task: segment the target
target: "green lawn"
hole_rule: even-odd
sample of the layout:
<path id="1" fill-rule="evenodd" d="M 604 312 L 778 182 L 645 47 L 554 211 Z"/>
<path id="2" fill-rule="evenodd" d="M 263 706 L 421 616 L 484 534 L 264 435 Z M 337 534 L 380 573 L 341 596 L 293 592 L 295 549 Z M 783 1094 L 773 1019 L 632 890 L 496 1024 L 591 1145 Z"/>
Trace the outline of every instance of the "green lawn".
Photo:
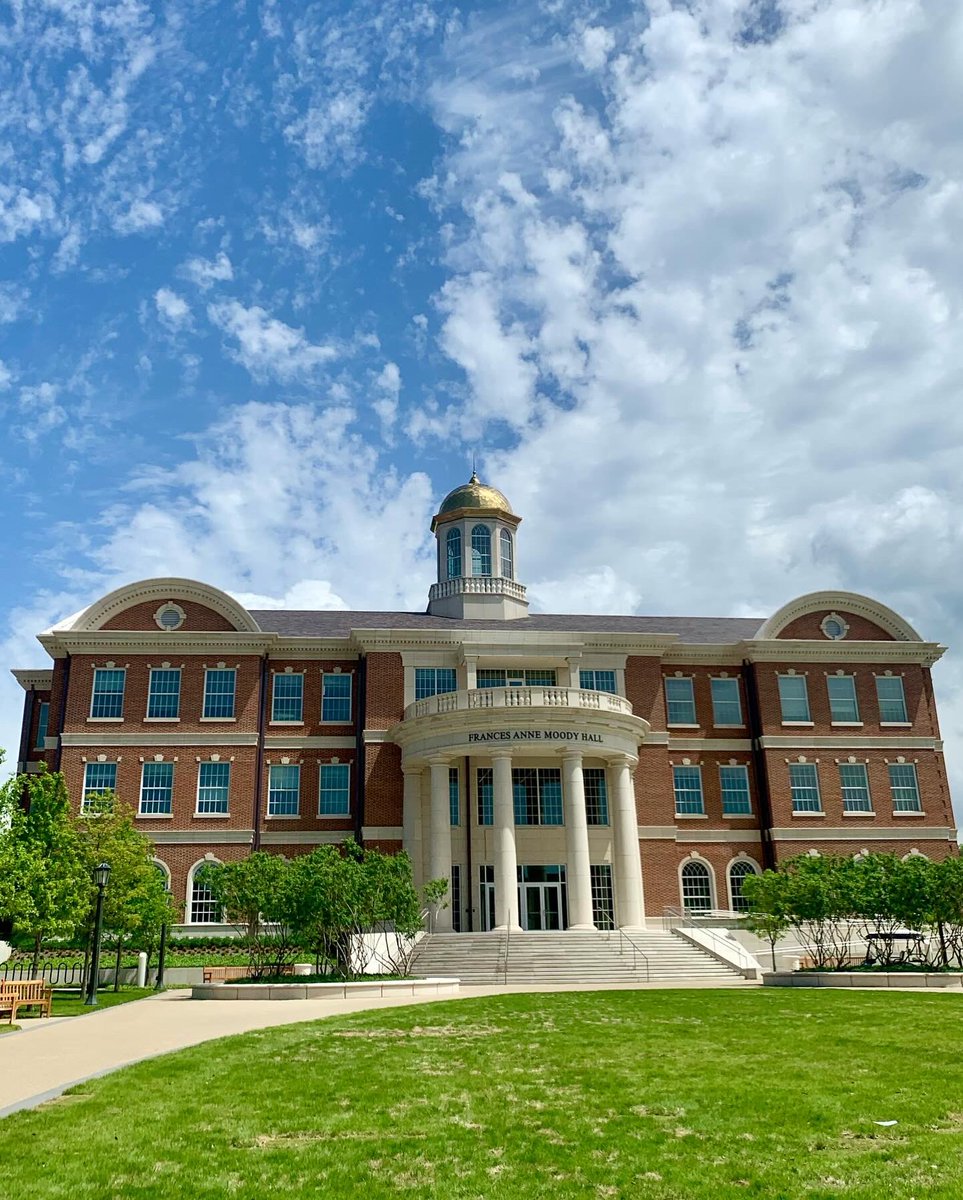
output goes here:
<path id="1" fill-rule="evenodd" d="M 80 991 L 53 990 L 52 1016 L 70 1016 L 81 1015 L 146 997 L 153 993 L 153 989 L 124 988 L 116 993 L 109 987 L 98 989 L 96 1006 L 88 1007 L 84 1005 Z M 29 1013 L 18 1014 L 18 1020 L 29 1019 Z"/>
<path id="2" fill-rule="evenodd" d="M 16 1114 L 0 1123 L 0 1192 L 6 1200 L 141 1198 L 202 1200 L 356 1196 L 465 1198 L 602 1197 L 714 1200 L 722 1197 L 899 1200 L 963 1196 L 963 1061 L 959 996 L 904 993 L 750 990 L 568 993 L 475 999 L 361 1014 L 208 1043 L 92 1082 L 35 1112 Z"/>

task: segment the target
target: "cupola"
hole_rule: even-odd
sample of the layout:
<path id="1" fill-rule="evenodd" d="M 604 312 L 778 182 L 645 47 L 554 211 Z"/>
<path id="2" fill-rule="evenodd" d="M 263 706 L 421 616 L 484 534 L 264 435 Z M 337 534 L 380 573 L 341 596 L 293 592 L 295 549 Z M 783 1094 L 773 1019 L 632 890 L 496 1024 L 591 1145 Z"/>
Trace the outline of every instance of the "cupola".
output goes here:
<path id="1" fill-rule="evenodd" d="M 508 501 L 502 492 L 481 482 L 473 471 L 469 482 L 452 490 L 445 498 L 431 524 L 437 543 L 437 581 L 430 589 L 428 611 L 432 615 L 464 619 L 509 620 L 527 616 L 526 588 L 516 581 L 515 536 L 521 518 L 514 514 Z"/>

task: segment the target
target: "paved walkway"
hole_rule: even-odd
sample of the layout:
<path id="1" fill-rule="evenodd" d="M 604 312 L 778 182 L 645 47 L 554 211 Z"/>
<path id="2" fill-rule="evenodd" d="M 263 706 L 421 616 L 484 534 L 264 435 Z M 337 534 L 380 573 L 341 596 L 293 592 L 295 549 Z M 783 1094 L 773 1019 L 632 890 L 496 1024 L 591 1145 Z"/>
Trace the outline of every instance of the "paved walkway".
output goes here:
<path id="1" fill-rule="evenodd" d="M 22 1031 L 0 1036 L 0 1117 L 54 1098 L 69 1087 L 132 1063 L 213 1039 L 254 1030 L 378 1008 L 389 1008 L 478 996 L 541 991 L 638 990 L 639 984 L 605 985 L 590 989 L 580 985 L 554 985 L 550 988 L 534 985 L 463 986 L 459 997 L 445 996 L 353 997 L 348 999 L 275 1001 L 194 1001 L 187 990 L 175 990 L 78 1017 L 23 1020 Z M 716 986 L 691 982 L 685 987 Z"/>

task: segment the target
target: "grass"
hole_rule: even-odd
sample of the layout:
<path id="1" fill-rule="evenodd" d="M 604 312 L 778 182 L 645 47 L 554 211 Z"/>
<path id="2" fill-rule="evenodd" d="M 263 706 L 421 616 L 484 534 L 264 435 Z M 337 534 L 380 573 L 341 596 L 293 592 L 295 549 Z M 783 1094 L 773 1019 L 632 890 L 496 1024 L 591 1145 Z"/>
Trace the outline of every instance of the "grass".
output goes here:
<path id="1" fill-rule="evenodd" d="M 105 1008 L 113 1007 L 154 994 L 152 988 L 124 988 L 116 993 L 109 988 L 98 988 L 96 1006 L 88 1007 L 84 1005 L 80 992 L 76 990 L 61 990 L 55 989 L 53 993 L 52 1016 L 74 1016 L 87 1014 Z"/>
<path id="2" fill-rule="evenodd" d="M 129 1200 L 252 1200 L 271 1197 L 466 1198 L 618 1197 L 627 1200 L 720 1200 L 732 1197 L 869 1200 L 956 1199 L 963 1193 L 963 1073 L 958 996 L 748 989 L 515 995 L 384 1010 L 259 1032 L 194 1048 L 90 1082 L 40 1110 L 12 1115 L 0 1124 L 0 1191 L 6 1200 Z"/>

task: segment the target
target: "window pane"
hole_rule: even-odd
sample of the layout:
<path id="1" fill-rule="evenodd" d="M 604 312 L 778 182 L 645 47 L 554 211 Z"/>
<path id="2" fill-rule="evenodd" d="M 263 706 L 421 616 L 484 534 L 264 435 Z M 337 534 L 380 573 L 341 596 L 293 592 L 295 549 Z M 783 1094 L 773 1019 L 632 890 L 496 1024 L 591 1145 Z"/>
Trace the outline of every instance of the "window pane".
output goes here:
<path id="1" fill-rule="evenodd" d="M 457 691 L 456 672 L 455 668 L 415 668 L 415 700 L 424 699 L 437 694 Z"/>
<path id="2" fill-rule="evenodd" d="M 907 719 L 903 680 L 897 676 L 879 676 L 875 678 L 879 705 L 880 721 L 906 723 Z"/>
<path id="3" fill-rule="evenodd" d="M 172 812 L 173 763 L 144 763 L 142 769 L 142 779 L 140 803 L 140 815 L 166 815 Z"/>
<path id="4" fill-rule="evenodd" d="M 839 764 L 839 772 L 844 811 L 872 811 L 872 807 L 869 789 L 867 767 L 862 764 Z"/>
<path id="5" fill-rule="evenodd" d="M 117 763 L 87 763 L 85 767 L 85 774 L 81 810 L 82 814 L 98 808 L 96 798 L 105 792 L 116 790 Z"/>
<path id="6" fill-rule="evenodd" d="M 538 772 L 540 797 L 540 816 L 542 825 L 563 825 L 563 820 L 561 773 L 559 768 L 540 768 Z"/>
<path id="7" fill-rule="evenodd" d="M 683 905 L 687 911 L 712 909 L 712 895 L 710 878 L 708 868 L 701 862 L 690 862 L 685 864 L 682 870 L 682 885 Z"/>
<path id="8" fill-rule="evenodd" d="M 830 703 L 831 717 L 832 721 L 849 722 L 857 722 L 859 718 L 855 684 L 855 678 L 851 676 L 828 676 L 827 683 Z"/>
<path id="9" fill-rule="evenodd" d="M 580 670 L 580 687 L 585 689 L 608 692 L 613 694 L 617 694 L 616 679 L 616 674 L 614 670 L 593 670 Z"/>
<path id="10" fill-rule="evenodd" d="M 791 791 L 794 812 L 821 812 L 821 804 L 816 765 L 808 764 L 790 764 L 789 768 Z"/>
<path id="11" fill-rule="evenodd" d="M 450 824 L 457 827 L 460 823 L 460 805 L 459 776 L 458 769 L 454 767 L 449 767 L 449 792 L 450 814 Z"/>
<path id="12" fill-rule="evenodd" d="M 756 873 L 755 869 L 752 863 L 746 860 L 739 860 L 732 864 L 729 874 L 732 909 L 737 912 L 749 912 L 749 902 L 743 895 L 742 889 L 745 878 Z"/>
<path id="13" fill-rule="evenodd" d="M 147 716 L 151 718 L 176 718 L 179 714 L 180 684 L 181 673 L 179 669 L 152 669 L 150 673 Z"/>
<path id="14" fill-rule="evenodd" d="M 509 531 L 503 529 L 500 534 L 501 572 L 502 577 L 511 580 L 514 578 L 513 556 L 513 550 L 512 537 Z"/>
<path id="15" fill-rule="evenodd" d="M 453 863 L 451 870 L 451 904 L 452 926 L 454 932 L 462 932 L 462 903 L 461 866 Z"/>
<path id="16" fill-rule="evenodd" d="M 220 923 L 222 915 L 209 888 L 195 879 L 192 885 L 190 916 L 190 923 L 199 924 Z"/>
<path id="17" fill-rule="evenodd" d="M 122 717 L 123 711 L 125 669 L 97 669 L 94 673 L 94 679 L 91 710 L 91 717 Z"/>
<path id="18" fill-rule="evenodd" d="M 479 826 L 491 826 L 493 822 L 493 773 L 491 768 L 478 768 L 476 777 L 477 787 L 478 822 Z"/>
<path id="19" fill-rule="evenodd" d="M 808 699 L 807 683 L 805 676 L 779 676 L 778 681 L 781 709 L 781 720 L 786 721 L 810 721 L 810 714 Z"/>
<path id="20" fill-rule="evenodd" d="M 476 525 L 472 530 L 471 540 L 472 566 L 472 576 L 491 576 L 492 572 L 491 551 L 491 535 L 489 529 L 482 525 Z"/>
<path id="21" fill-rule="evenodd" d="M 227 814 L 229 810 L 229 789 L 230 763 L 222 762 L 208 762 L 199 764 L 197 810 L 198 814 Z"/>
<path id="22" fill-rule="evenodd" d="M 676 814 L 703 814 L 704 808 L 701 774 L 700 768 L 691 766 L 674 766 L 673 771 Z"/>
<path id="23" fill-rule="evenodd" d="M 606 779 L 605 770 L 601 768 L 584 768 L 583 773 L 587 820 L 588 825 L 604 826 L 609 824 L 608 812 Z"/>
<path id="24" fill-rule="evenodd" d="M 614 902 L 611 865 L 607 864 L 590 865 L 590 874 L 593 918 L 593 922 L 598 929 L 610 930 L 615 928 L 614 913 Z"/>
<path id="25" fill-rule="evenodd" d="M 322 722 L 349 722 L 351 718 L 351 698 L 352 678 L 350 674 L 326 674 L 322 675 Z"/>
<path id="26" fill-rule="evenodd" d="M 713 711 L 713 720 L 715 725 L 725 725 L 742 726 L 742 718 L 738 679 L 730 679 L 714 678 L 710 680 Z"/>
<path id="27" fill-rule="evenodd" d="M 322 764 L 320 771 L 320 787 L 319 816 L 339 816 L 348 815 L 350 811 L 350 795 L 349 782 L 350 770 L 348 764 Z"/>
<path id="28" fill-rule="evenodd" d="M 274 679 L 272 721 L 301 721 L 303 710 L 303 675 L 299 673 L 283 674 L 275 674 Z"/>
<path id="29" fill-rule="evenodd" d="M 561 773 L 559 768 L 513 768 L 512 775 L 515 821 L 516 825 L 563 825 L 562 806 Z"/>
<path id="30" fill-rule="evenodd" d="M 232 669 L 213 669 L 205 671 L 205 687 L 203 716 L 210 718 L 229 718 L 235 716 L 236 671 Z"/>
<path id="31" fill-rule="evenodd" d="M 555 669 L 526 669 L 524 672 L 524 678 L 527 685 L 532 686 L 555 687 L 557 678 Z"/>
<path id="32" fill-rule="evenodd" d="M 921 811 L 921 806 L 915 764 L 890 764 L 888 768 L 893 806 L 894 811 L 917 812 Z"/>
<path id="33" fill-rule="evenodd" d="M 478 688 L 483 688 L 505 686 L 506 682 L 506 673 L 503 669 L 482 668 L 477 670 L 476 675 L 476 684 Z"/>
<path id="34" fill-rule="evenodd" d="M 461 531 L 457 527 L 448 531 L 446 538 L 447 572 L 448 579 L 461 577 L 462 573 Z"/>
<path id="35" fill-rule="evenodd" d="M 667 704 L 667 719 L 669 724 L 687 724 L 694 725 L 696 721 L 693 687 L 693 681 L 689 678 L 666 678 L 665 685 Z"/>
<path id="36" fill-rule="evenodd" d="M 748 768 L 743 765 L 729 765 L 720 767 L 720 775 L 723 815 L 743 815 L 751 813 L 751 807 L 748 774 Z"/>
<path id="37" fill-rule="evenodd" d="M 268 816 L 297 816 L 299 809 L 300 775 L 300 766 L 283 764 L 270 766 L 269 771 Z"/>
<path id="38" fill-rule="evenodd" d="M 35 744 L 39 749 L 44 749 L 47 735 L 49 719 L 49 702 L 41 702 L 39 709 L 37 734 Z"/>

